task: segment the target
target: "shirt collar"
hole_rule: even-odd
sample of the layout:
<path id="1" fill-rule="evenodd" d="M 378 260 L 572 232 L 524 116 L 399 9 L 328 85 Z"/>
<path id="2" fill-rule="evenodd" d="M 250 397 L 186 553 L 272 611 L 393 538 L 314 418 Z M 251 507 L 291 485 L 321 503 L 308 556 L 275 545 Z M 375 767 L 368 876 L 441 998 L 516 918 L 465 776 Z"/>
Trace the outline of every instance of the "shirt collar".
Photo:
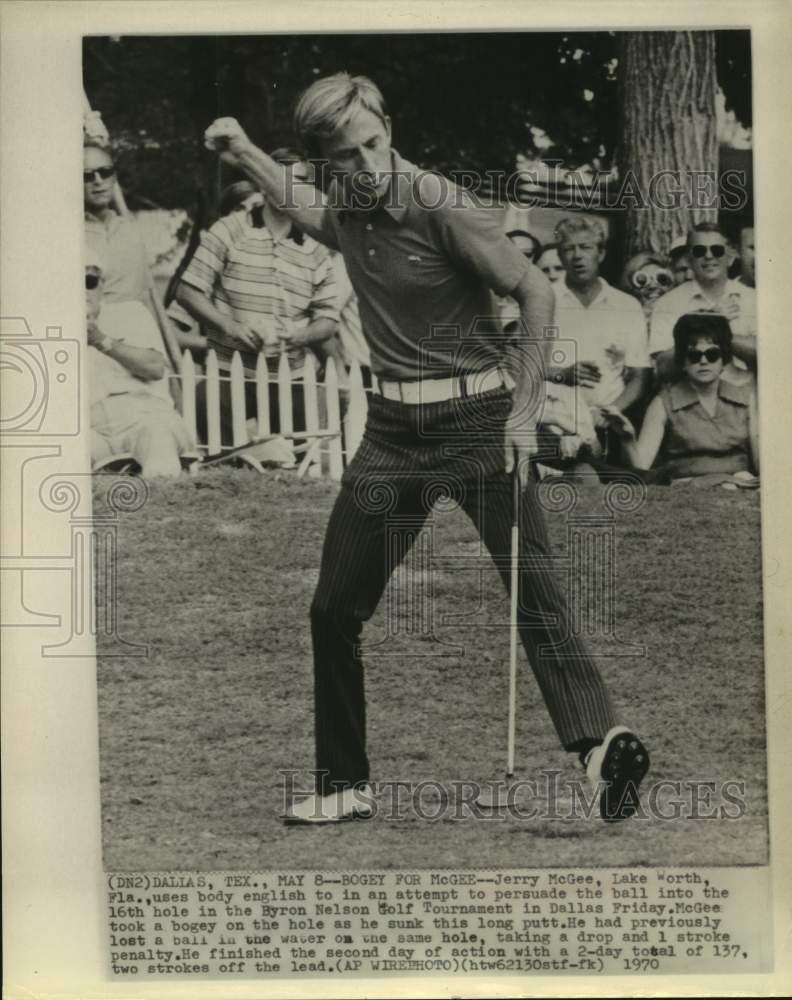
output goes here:
<path id="1" fill-rule="evenodd" d="M 670 397 L 671 409 L 675 411 L 689 407 L 699 402 L 699 398 L 694 388 L 684 377 L 672 385 L 670 389 Z M 748 406 L 748 395 L 744 387 L 732 384 L 721 377 L 718 386 L 718 396 L 727 401 L 739 405 Z"/>
<path id="2" fill-rule="evenodd" d="M 107 206 L 100 214 L 84 212 L 84 218 L 87 223 L 111 229 L 121 221 L 121 216 L 111 208 Z"/>
<path id="3" fill-rule="evenodd" d="M 688 407 L 699 402 L 698 396 L 695 390 L 686 378 L 682 378 L 670 387 L 670 399 L 671 409 L 675 411 Z"/>
<path id="4" fill-rule="evenodd" d="M 694 278 L 681 287 L 689 286 L 690 301 L 694 301 L 703 300 L 709 302 L 714 302 L 707 293 L 698 283 Z M 735 279 L 727 279 L 724 289 L 724 295 L 736 294 L 740 296 L 747 291 L 748 286 L 745 286 Z"/>
<path id="5" fill-rule="evenodd" d="M 558 291 L 559 297 L 567 297 L 581 308 L 590 308 L 600 302 L 607 302 L 609 295 L 613 290 L 604 277 L 599 276 L 600 286 L 597 296 L 590 302 L 588 306 L 584 306 L 571 288 L 566 284 L 566 278 L 556 283 L 555 287 Z"/>
<path id="6" fill-rule="evenodd" d="M 366 215 L 370 212 L 385 210 L 398 225 L 403 222 L 409 208 L 413 201 L 413 183 L 418 171 L 416 166 L 403 159 L 396 150 L 392 150 L 392 176 L 386 195 L 372 208 L 356 209 L 345 204 L 345 192 L 336 179 L 332 181 L 328 197 L 330 205 L 337 205 L 342 219 L 351 215 Z"/>
<path id="7" fill-rule="evenodd" d="M 252 197 L 237 208 L 231 215 L 236 217 L 245 228 L 257 230 L 261 235 L 268 236 L 274 245 L 289 240 L 302 247 L 308 237 L 292 222 L 282 235 L 276 236 L 272 229 L 268 226 L 262 210 L 263 200 L 253 201 Z"/>
<path id="8" fill-rule="evenodd" d="M 745 406 L 749 405 L 749 402 L 751 390 L 748 386 L 735 384 L 727 381 L 721 378 L 719 383 L 718 392 L 718 396 L 732 403 Z"/>

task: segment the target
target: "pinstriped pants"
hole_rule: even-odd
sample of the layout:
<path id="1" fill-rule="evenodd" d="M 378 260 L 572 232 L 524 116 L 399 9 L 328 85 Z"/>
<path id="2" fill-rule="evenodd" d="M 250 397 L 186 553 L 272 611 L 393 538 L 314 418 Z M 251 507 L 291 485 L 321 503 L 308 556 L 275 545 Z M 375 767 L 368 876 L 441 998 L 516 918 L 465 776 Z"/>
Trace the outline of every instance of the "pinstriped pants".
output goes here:
<path id="1" fill-rule="evenodd" d="M 363 664 L 356 650 L 364 622 L 372 616 L 394 570 L 407 554 L 417 526 L 427 518 L 438 493 L 450 494 L 473 521 L 509 589 L 513 493 L 511 480 L 502 469 L 505 423 L 511 407 L 511 393 L 503 389 L 464 399 L 417 406 L 371 397 L 364 440 L 347 470 L 327 528 L 318 584 L 310 611 L 314 652 L 316 767 L 320 775 L 318 790 L 323 794 L 369 779 Z M 550 567 L 548 540 L 533 481 L 522 491 L 520 509 L 520 591 L 517 611 L 520 637 L 562 746 L 584 738 L 601 739 L 615 723 L 608 693 L 584 643 L 569 628 L 567 606 Z M 406 518 L 409 528 L 399 531 Z"/>

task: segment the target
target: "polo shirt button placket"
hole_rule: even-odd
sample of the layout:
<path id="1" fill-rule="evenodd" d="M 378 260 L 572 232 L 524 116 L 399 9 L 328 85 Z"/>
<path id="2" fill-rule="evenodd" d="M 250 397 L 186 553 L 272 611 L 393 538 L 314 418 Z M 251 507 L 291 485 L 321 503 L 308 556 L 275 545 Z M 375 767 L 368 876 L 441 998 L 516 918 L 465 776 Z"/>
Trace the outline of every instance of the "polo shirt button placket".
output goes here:
<path id="1" fill-rule="evenodd" d="M 367 259 L 367 269 L 371 271 L 381 271 L 381 264 L 379 256 L 376 249 L 373 247 L 368 247 L 366 251 Z"/>

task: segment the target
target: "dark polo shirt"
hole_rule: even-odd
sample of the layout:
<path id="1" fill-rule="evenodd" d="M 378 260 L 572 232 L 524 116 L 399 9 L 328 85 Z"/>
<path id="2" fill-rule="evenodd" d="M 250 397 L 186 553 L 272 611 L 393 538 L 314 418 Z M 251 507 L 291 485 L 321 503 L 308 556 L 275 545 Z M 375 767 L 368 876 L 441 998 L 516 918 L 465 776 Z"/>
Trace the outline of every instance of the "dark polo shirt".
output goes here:
<path id="1" fill-rule="evenodd" d="M 469 194 L 440 175 L 420 170 L 393 152 L 394 173 L 388 192 L 375 208 L 345 208 L 341 190 L 332 186 L 318 239 L 341 252 L 358 299 L 362 326 L 371 351 L 372 369 L 379 378 L 405 380 L 448 377 L 452 374 L 485 370 L 499 364 L 504 343 L 491 292 L 501 297 L 513 291 L 530 265 L 503 232 L 498 212 L 476 206 Z"/>

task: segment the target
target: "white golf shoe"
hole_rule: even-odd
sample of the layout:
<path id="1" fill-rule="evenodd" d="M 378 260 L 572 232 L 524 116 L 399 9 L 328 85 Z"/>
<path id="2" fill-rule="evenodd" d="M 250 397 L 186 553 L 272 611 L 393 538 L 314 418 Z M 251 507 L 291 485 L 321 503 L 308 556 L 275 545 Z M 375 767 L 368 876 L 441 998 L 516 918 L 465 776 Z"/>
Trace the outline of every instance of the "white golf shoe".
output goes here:
<path id="1" fill-rule="evenodd" d="M 374 813 L 373 793 L 368 784 L 324 796 L 314 793 L 297 802 L 293 802 L 283 817 L 284 823 L 288 825 L 314 825 L 343 822 L 355 819 L 369 819 Z"/>

